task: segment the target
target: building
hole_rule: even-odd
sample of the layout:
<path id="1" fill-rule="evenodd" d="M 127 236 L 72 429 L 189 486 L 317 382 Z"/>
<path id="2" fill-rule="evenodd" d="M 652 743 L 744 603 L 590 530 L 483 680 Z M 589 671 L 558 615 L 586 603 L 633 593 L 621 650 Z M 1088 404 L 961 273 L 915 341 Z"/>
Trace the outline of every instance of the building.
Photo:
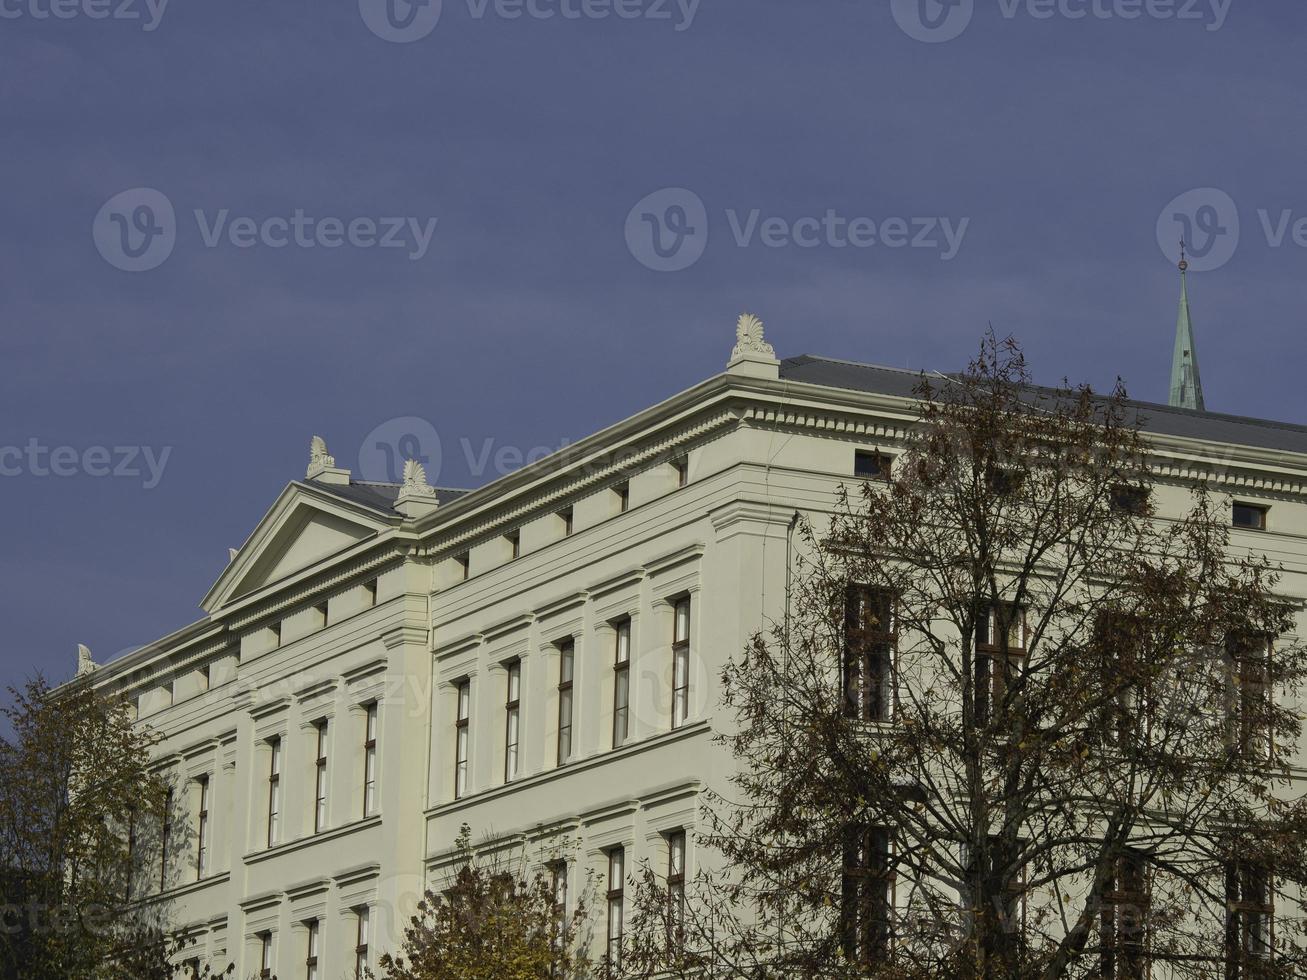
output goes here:
<path id="1" fill-rule="evenodd" d="M 164 734 L 159 763 L 174 774 L 187 825 L 154 865 L 201 952 L 246 976 L 267 969 L 284 978 L 339 976 L 389 950 L 425 886 L 449 866 L 461 824 L 502 839 L 556 870 L 569 897 L 598 881 L 596 949 L 621 929 L 624 875 L 639 861 L 692 871 L 698 794 L 731 766 L 710 741 L 718 668 L 768 619 L 783 615 L 792 517 L 830 508 L 838 486 L 897 450 L 912 419 L 916 373 L 811 356 L 777 360 L 756 318 L 745 316 L 726 371 L 559 452 L 472 492 L 433 489 L 413 462 L 400 486 L 356 482 L 315 437 L 306 477 L 288 484 L 204 599 L 202 620 L 103 667 L 84 659 L 78 681 L 128 696 L 141 720 Z M 1158 507 L 1182 508 L 1188 481 L 1205 477 L 1229 497 L 1236 545 L 1268 552 L 1286 565 L 1288 592 L 1307 594 L 1307 428 L 1159 405 L 1141 405 L 1159 467 Z"/>

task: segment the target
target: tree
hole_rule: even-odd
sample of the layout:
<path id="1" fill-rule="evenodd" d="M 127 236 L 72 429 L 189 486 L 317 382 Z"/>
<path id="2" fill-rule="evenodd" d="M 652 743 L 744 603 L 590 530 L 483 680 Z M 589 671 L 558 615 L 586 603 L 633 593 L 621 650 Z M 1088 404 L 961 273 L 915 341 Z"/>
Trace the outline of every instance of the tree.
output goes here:
<path id="1" fill-rule="evenodd" d="M 380 980 L 535 980 L 539 978 L 574 978 L 584 976 L 589 964 L 579 941 L 587 910 L 581 900 L 570 915 L 565 912 L 565 887 L 561 893 L 552 873 L 530 872 L 523 861 L 515 868 L 497 857 L 483 859 L 473 855 L 469 827 L 464 824 L 457 845 L 461 859 L 447 887 L 440 892 L 428 891 L 404 932 L 400 953 L 380 958 Z"/>
<path id="2" fill-rule="evenodd" d="M 0 742 L 0 868 L 4 897 L 0 914 L 0 977 L 30 980 L 163 980 L 180 975 L 187 944 L 168 933 L 167 903 L 145 892 L 138 873 L 145 856 L 158 853 L 165 816 L 175 829 L 185 825 L 171 811 L 167 781 L 150 768 L 150 753 L 158 738 L 148 730 L 134 725 L 127 706 L 86 686 L 54 691 L 40 678 L 11 693 L 12 703 L 3 709 L 13 734 Z M 210 967 L 200 965 L 200 977 L 220 975 Z M 180 833 L 174 829 L 174 856 L 181 851 Z"/>
<path id="3" fill-rule="evenodd" d="M 1303 648 L 1287 639 L 1295 607 L 1277 592 L 1278 573 L 1264 558 L 1235 555 L 1216 496 L 1199 483 L 1168 486 L 1166 507 L 1187 496 L 1187 514 L 1158 516 L 1151 449 L 1123 389 L 1099 397 L 1086 387 L 1035 388 L 1017 344 L 990 335 L 966 373 L 918 384 L 919 418 L 886 479 L 841 492 L 824 532 L 802 523 L 803 549 L 785 621 L 761 633 L 722 671 L 723 713 L 734 725 L 715 735 L 739 764 L 729 790 L 708 795 L 699 842 L 721 865 L 691 881 L 682 914 L 657 876 L 646 869 L 638 887 L 628 964 L 633 975 L 1024 978 L 1226 977 L 1287 976 L 1299 965 L 1307 812 L 1293 780 L 1301 724 L 1295 698 L 1307 669 Z"/>

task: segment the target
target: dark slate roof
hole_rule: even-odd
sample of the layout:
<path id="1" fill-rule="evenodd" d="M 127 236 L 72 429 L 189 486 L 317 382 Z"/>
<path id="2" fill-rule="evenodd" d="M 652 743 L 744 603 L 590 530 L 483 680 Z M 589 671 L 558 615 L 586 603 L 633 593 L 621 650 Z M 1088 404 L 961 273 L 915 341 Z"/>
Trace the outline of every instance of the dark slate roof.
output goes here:
<path id="1" fill-rule="evenodd" d="M 353 503 L 362 505 L 390 516 L 395 515 L 394 504 L 401 488 L 401 484 L 351 481 L 349 485 L 330 484 L 314 481 L 308 482 L 300 481 L 303 485 Z M 449 503 L 470 492 L 462 489 L 436 488 L 436 499 L 441 504 Z"/>
<path id="2" fill-rule="evenodd" d="M 1179 409 L 1159 404 L 1133 400 L 1128 403 L 1138 414 L 1144 430 L 1198 440 L 1251 446 L 1268 449 L 1307 454 L 1307 426 L 1218 413 Z M 915 398 L 914 389 L 921 379 L 922 373 L 899 369 L 824 358 L 812 355 L 803 355 L 782 360 L 780 371 L 782 379 L 803 383 L 910 398 Z M 929 372 L 928 377 L 942 377 L 939 373 Z"/>

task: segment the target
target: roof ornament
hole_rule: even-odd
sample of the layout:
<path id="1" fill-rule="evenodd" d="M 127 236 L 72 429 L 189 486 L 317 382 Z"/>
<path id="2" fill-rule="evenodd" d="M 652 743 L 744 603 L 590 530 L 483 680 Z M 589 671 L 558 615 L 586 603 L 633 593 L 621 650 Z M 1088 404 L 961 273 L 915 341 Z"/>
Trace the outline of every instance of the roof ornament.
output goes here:
<path id="1" fill-rule="evenodd" d="M 424 465 L 416 459 L 406 459 L 403 469 L 403 481 L 394 508 L 407 518 L 418 518 L 437 509 L 438 501 L 435 488 L 429 484 Z"/>
<path id="2" fill-rule="evenodd" d="M 85 644 L 78 644 L 78 663 L 76 676 L 81 677 L 87 675 L 97 669 L 98 665 L 93 662 L 91 650 Z"/>
<path id="3" fill-rule="evenodd" d="M 758 377 L 775 379 L 779 377 L 779 361 L 772 346 L 765 339 L 763 321 L 755 315 L 743 312 L 738 318 L 736 328 L 736 343 L 727 366 L 728 372 Z"/>
<path id="4" fill-rule="evenodd" d="M 326 442 L 321 436 L 314 435 L 311 441 L 308 467 L 306 473 L 306 479 L 335 485 L 348 485 L 350 481 L 350 470 L 336 467 L 335 458 L 328 453 Z"/>
<path id="5" fill-rule="evenodd" d="M 236 558 L 240 549 L 228 547 L 229 557 L 229 563 L 233 562 Z"/>
<path id="6" fill-rule="evenodd" d="M 1170 383 L 1169 403 L 1171 407 L 1200 411 L 1204 411 L 1205 407 L 1187 291 L 1187 244 L 1182 238 L 1180 243 L 1181 257 L 1178 266 L 1181 276 L 1181 292 Z"/>

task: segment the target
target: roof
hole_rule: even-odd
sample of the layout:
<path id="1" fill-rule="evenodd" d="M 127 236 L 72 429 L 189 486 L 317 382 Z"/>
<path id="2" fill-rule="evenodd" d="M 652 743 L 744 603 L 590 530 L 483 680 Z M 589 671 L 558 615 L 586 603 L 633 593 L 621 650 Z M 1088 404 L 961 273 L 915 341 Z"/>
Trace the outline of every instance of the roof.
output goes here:
<path id="1" fill-rule="evenodd" d="M 1146 431 L 1209 442 L 1242 445 L 1307 455 L 1307 426 L 1226 414 L 1177 408 L 1151 402 L 1128 400 L 1127 404 L 1136 411 L 1142 428 Z M 780 375 L 782 379 L 802 383 L 909 398 L 916 398 L 915 389 L 923 377 L 945 377 L 937 372 L 919 372 L 808 355 L 802 355 L 781 361 Z"/>
<path id="2" fill-rule="evenodd" d="M 351 481 L 348 485 L 311 481 L 296 481 L 301 485 L 311 488 L 315 491 L 332 495 L 352 503 L 361 505 L 389 516 L 395 515 L 394 504 L 403 485 L 396 483 L 384 483 L 357 481 Z M 451 502 L 471 492 L 463 489 L 436 488 L 436 499 L 441 505 Z"/>

